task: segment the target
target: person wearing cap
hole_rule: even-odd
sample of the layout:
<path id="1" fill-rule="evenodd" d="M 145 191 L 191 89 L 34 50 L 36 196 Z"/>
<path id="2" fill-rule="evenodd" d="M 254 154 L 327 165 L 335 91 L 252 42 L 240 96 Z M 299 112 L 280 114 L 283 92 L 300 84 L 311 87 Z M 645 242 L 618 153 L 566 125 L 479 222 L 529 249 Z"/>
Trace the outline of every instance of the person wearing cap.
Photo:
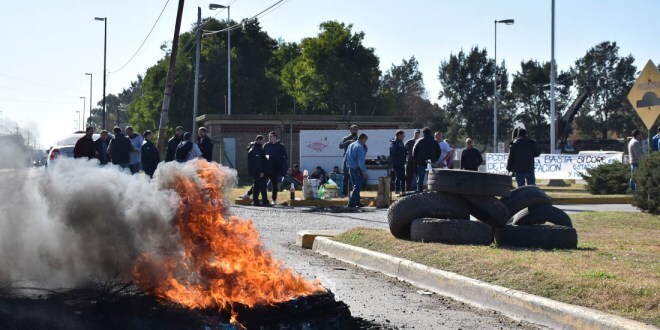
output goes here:
<path id="1" fill-rule="evenodd" d="M 183 136 L 184 132 L 183 131 L 183 127 L 181 126 L 177 126 L 175 130 L 175 135 L 171 138 L 169 140 L 167 146 L 165 160 L 167 162 L 176 160 L 175 159 L 175 155 L 177 148 L 179 144 L 180 143 L 184 141 Z"/>
<path id="2" fill-rule="evenodd" d="M 405 187 L 404 192 L 415 189 L 415 185 L 417 173 L 417 169 L 413 155 L 413 148 L 416 142 L 420 137 L 421 133 L 421 129 L 415 129 L 413 138 L 407 140 L 405 144 L 406 152 L 406 157 L 405 180 Z"/>
<path id="3" fill-rule="evenodd" d="M 144 142 L 141 148 L 141 162 L 142 168 L 146 175 L 152 178 L 154 174 L 160 160 L 160 156 L 156 147 L 152 142 L 154 135 L 152 131 L 146 130 L 143 134 Z"/>
<path id="4" fill-rule="evenodd" d="M 473 143 L 471 138 L 466 138 L 466 149 L 463 150 L 461 156 L 461 169 L 473 171 L 478 171 L 478 167 L 483 163 L 483 159 L 478 149 L 473 147 Z"/>
<path id="5" fill-rule="evenodd" d="M 197 144 L 192 142 L 192 133 L 186 132 L 183 137 L 184 140 L 178 144 L 175 154 L 176 161 L 182 163 L 200 157 L 202 157 L 202 153 Z"/>
<path id="6" fill-rule="evenodd" d="M 403 142 L 404 137 L 405 139 L 405 134 L 403 130 L 398 130 L 395 135 L 394 139 L 390 140 L 391 143 L 389 149 L 391 165 L 395 175 L 394 179 L 395 193 L 398 195 L 405 192 L 405 185 L 404 180 L 405 174 L 406 152 L 406 148 Z"/>

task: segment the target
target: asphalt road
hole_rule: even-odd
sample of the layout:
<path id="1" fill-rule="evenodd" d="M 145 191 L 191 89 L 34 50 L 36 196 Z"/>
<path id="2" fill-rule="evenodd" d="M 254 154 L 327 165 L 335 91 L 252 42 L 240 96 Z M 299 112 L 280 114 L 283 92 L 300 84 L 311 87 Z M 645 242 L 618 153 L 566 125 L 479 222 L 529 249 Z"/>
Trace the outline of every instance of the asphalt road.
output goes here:
<path id="1" fill-rule="evenodd" d="M 289 208 L 285 207 L 265 208 L 246 206 L 232 206 L 232 210 L 238 217 L 252 219 L 263 240 L 265 246 L 279 258 L 284 259 L 287 266 L 291 267 L 308 278 L 320 278 L 324 285 L 333 291 L 338 299 L 348 304 L 352 314 L 380 324 L 386 327 L 428 329 L 513 329 L 536 328 L 532 324 L 516 321 L 498 314 L 472 307 L 436 294 L 427 295 L 418 293 L 419 288 L 375 272 L 364 270 L 314 253 L 294 245 L 296 231 L 300 230 L 323 229 L 348 229 L 356 227 L 388 228 L 385 209 L 366 208 L 364 213 L 313 213 L 301 212 L 307 208 Z M 568 213 L 596 211 L 615 211 L 638 212 L 636 208 L 626 204 L 612 204 L 608 205 L 557 205 Z"/>
<path id="2" fill-rule="evenodd" d="M 375 272 L 365 270 L 319 255 L 307 250 L 294 246 L 295 234 L 298 230 L 313 229 L 347 229 L 360 226 L 364 227 L 387 228 L 386 210 L 378 210 L 368 207 L 369 212 L 336 214 L 328 213 L 302 213 L 303 208 L 294 209 L 281 207 L 265 208 L 246 206 L 232 206 L 232 211 L 239 217 L 252 219 L 263 240 L 265 246 L 279 258 L 284 259 L 287 266 L 291 267 L 308 278 L 320 278 L 324 285 L 333 291 L 338 299 L 349 305 L 352 314 L 380 324 L 384 327 L 427 329 L 527 329 L 536 327 L 524 322 L 519 322 L 495 313 L 475 308 L 436 294 L 427 295 L 418 293 L 419 288 Z"/>

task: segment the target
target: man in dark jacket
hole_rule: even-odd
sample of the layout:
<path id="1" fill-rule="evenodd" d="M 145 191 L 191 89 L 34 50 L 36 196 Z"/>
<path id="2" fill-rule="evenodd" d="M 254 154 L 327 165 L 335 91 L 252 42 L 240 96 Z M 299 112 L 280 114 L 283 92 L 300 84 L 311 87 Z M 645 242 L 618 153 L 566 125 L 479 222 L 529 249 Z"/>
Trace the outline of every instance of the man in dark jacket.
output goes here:
<path id="1" fill-rule="evenodd" d="M 179 144 L 180 143 L 184 141 L 183 136 L 184 132 L 182 126 L 177 126 L 175 130 L 175 136 L 169 139 L 166 150 L 166 155 L 165 160 L 166 162 L 173 161 L 175 160 L 175 156 L 176 150 Z"/>
<path id="2" fill-rule="evenodd" d="M 82 158 L 84 157 L 90 159 L 96 158 L 96 151 L 94 142 L 93 138 L 94 128 L 90 126 L 86 130 L 85 135 L 80 138 L 75 144 L 73 152 L 74 158 Z"/>
<path id="3" fill-rule="evenodd" d="M 113 140 L 110 141 L 107 151 L 111 158 L 113 164 L 121 166 L 123 168 L 129 168 L 130 160 L 130 154 L 134 149 L 134 148 L 131 142 L 122 132 L 121 128 L 115 127 L 113 130 L 115 136 Z"/>
<path id="4" fill-rule="evenodd" d="M 210 162 L 212 161 L 212 156 L 214 143 L 207 135 L 207 129 L 204 127 L 200 127 L 198 130 L 197 143 L 200 150 L 203 158 Z"/>
<path id="5" fill-rule="evenodd" d="M 405 135 L 403 130 L 398 130 L 396 133 L 395 138 L 389 141 L 391 142 L 389 150 L 390 154 L 390 159 L 395 176 L 394 181 L 395 191 L 398 196 L 406 191 L 405 182 L 405 172 L 406 152 L 406 148 L 403 142 Z"/>
<path id="6" fill-rule="evenodd" d="M 272 200 L 275 206 L 277 202 L 277 194 L 279 190 L 279 184 L 281 180 L 286 174 L 288 167 L 288 158 L 286 150 L 283 144 L 279 140 L 278 133 L 272 130 L 269 134 L 269 142 L 264 145 L 263 150 L 268 162 L 269 172 L 268 179 L 270 180 L 272 187 Z"/>
<path id="7" fill-rule="evenodd" d="M 478 171 L 478 167 L 483 163 L 483 159 L 478 149 L 473 147 L 473 143 L 471 137 L 466 140 L 466 149 L 463 150 L 461 156 L 461 169 L 469 170 L 474 171 Z"/>
<path id="8" fill-rule="evenodd" d="M 511 145 L 507 165 L 507 171 L 515 173 L 516 180 L 519 188 L 520 187 L 524 186 L 526 180 L 527 185 L 535 185 L 535 176 L 534 169 L 535 167 L 534 158 L 539 156 L 540 152 L 534 140 L 527 137 L 527 133 L 526 129 L 522 128 L 518 132 L 518 136 Z"/>
<path id="9" fill-rule="evenodd" d="M 100 133 L 100 137 L 94 142 L 96 151 L 97 158 L 99 159 L 101 165 L 104 165 L 111 161 L 107 151 L 109 144 L 112 139 L 109 136 L 107 130 L 102 130 Z"/>
<path id="10" fill-rule="evenodd" d="M 427 162 L 430 161 L 432 165 L 437 162 L 440 156 L 441 151 L 439 146 L 433 137 L 430 128 L 426 127 L 422 130 L 423 137 L 416 142 L 413 148 L 413 157 L 417 167 L 417 173 L 418 179 L 416 192 L 423 192 L 423 185 L 426 173 Z"/>
<path id="11" fill-rule="evenodd" d="M 417 171 L 415 162 L 413 156 L 413 148 L 415 143 L 420 137 L 421 133 L 421 129 L 415 129 L 414 133 L 414 137 L 405 142 L 406 152 L 406 164 L 405 173 L 406 177 L 405 179 L 406 187 L 406 191 L 414 189 L 416 180 L 415 181 Z"/>
<path id="12" fill-rule="evenodd" d="M 343 184 L 342 186 L 344 191 L 341 193 L 344 195 L 348 195 L 349 189 L 350 191 L 349 184 L 349 177 L 350 177 L 345 157 L 348 146 L 354 142 L 358 140 L 358 125 L 351 125 L 349 129 L 350 134 L 344 137 L 340 143 L 339 148 L 344 150 L 343 153 L 344 160 L 343 161 Z"/>
<path id="13" fill-rule="evenodd" d="M 157 167 L 160 160 L 158 151 L 156 147 L 152 142 L 154 136 L 151 130 L 146 130 L 143 134 L 144 139 L 144 143 L 141 147 L 141 160 L 142 168 L 146 175 L 152 178 Z"/>
<path id="14" fill-rule="evenodd" d="M 267 195 L 266 186 L 268 171 L 268 161 L 265 156 L 262 145 L 265 139 L 263 135 L 258 135 L 254 143 L 250 147 L 248 151 L 248 174 L 253 177 L 253 186 L 252 193 L 254 206 L 273 206 L 268 202 Z M 259 202 L 259 195 L 261 195 L 261 202 Z"/>

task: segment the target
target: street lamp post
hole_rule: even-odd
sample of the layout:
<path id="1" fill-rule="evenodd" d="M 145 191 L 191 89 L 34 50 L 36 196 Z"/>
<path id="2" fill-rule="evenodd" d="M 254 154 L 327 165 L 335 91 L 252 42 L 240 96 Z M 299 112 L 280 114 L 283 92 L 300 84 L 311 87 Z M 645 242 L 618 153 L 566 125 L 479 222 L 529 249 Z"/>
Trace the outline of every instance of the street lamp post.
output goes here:
<path id="1" fill-rule="evenodd" d="M 81 112 L 79 111 L 74 111 L 77 113 L 78 117 L 76 128 L 77 131 L 80 127 L 80 118 Z"/>
<path id="2" fill-rule="evenodd" d="M 556 70 L 554 54 L 555 20 L 555 1 L 553 0 L 551 2 L 551 75 L 550 80 L 551 86 L 550 99 L 551 103 L 550 132 L 550 153 L 552 154 L 556 153 L 556 124 L 555 120 L 556 116 L 556 97 L 555 93 L 556 79 Z"/>
<path id="3" fill-rule="evenodd" d="M 90 77 L 90 93 L 89 97 L 90 101 L 89 106 L 89 115 L 91 118 L 92 114 L 92 105 L 93 101 L 92 96 L 92 83 L 93 77 L 92 73 L 85 73 L 85 75 L 89 75 Z M 85 117 L 84 114 L 83 112 L 83 117 Z"/>
<path id="4" fill-rule="evenodd" d="M 495 30 L 495 36 L 494 59 L 494 63 L 495 61 L 493 77 L 494 83 L 493 110 L 494 120 L 494 142 L 493 140 L 494 151 L 492 152 L 497 152 L 497 23 L 503 23 L 507 25 L 511 25 L 515 23 L 513 19 L 506 19 L 504 20 L 494 20 Z"/>
<path id="5" fill-rule="evenodd" d="M 209 4 L 209 9 L 214 10 L 220 8 L 226 8 L 228 13 L 227 26 L 227 38 L 228 36 L 227 45 L 228 67 L 228 79 L 227 102 L 227 111 L 228 115 L 231 115 L 231 66 L 230 43 L 230 5 L 226 6 L 217 4 Z"/>
<path id="6" fill-rule="evenodd" d="M 79 98 L 82 99 L 83 99 L 83 105 L 82 116 L 82 120 L 85 120 L 84 119 L 84 114 L 86 106 L 86 98 L 87 97 L 83 96 Z M 81 127 L 82 129 L 86 129 L 85 125 L 86 124 L 82 121 L 81 122 Z"/>
<path id="7" fill-rule="evenodd" d="M 106 104 L 106 66 L 107 44 L 107 17 L 99 18 L 101 17 L 95 17 L 95 20 L 104 22 L 104 55 L 103 78 L 103 98 L 102 102 L 103 112 L 103 129 L 107 129 L 107 125 Z"/>

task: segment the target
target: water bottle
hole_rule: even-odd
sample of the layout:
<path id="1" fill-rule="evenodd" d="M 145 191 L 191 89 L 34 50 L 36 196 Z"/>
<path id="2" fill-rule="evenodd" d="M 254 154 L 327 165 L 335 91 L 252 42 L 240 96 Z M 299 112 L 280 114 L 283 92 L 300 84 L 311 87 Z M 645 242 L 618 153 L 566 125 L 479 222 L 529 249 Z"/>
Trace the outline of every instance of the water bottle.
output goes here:
<path id="1" fill-rule="evenodd" d="M 295 190 L 293 182 L 290 187 L 290 199 L 291 201 L 295 200 Z"/>
<path id="2" fill-rule="evenodd" d="M 431 161 L 429 160 L 427 160 L 427 166 L 426 168 L 427 172 L 430 172 L 432 169 Z"/>
<path id="3" fill-rule="evenodd" d="M 325 197 L 325 190 L 324 185 L 321 185 L 321 186 L 318 191 L 318 195 L 319 199 L 324 199 Z"/>

